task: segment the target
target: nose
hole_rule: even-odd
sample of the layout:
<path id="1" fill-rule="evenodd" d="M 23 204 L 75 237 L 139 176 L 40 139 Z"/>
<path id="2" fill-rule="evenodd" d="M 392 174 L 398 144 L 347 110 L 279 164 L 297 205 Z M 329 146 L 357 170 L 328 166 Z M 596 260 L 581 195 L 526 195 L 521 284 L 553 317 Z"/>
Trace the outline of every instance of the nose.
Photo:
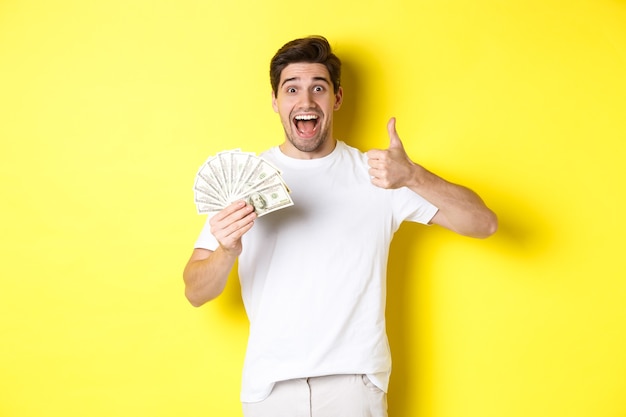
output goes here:
<path id="1" fill-rule="evenodd" d="M 307 109 L 315 106 L 315 103 L 313 99 L 313 95 L 311 91 L 306 90 L 301 93 L 300 102 L 301 107 Z"/>

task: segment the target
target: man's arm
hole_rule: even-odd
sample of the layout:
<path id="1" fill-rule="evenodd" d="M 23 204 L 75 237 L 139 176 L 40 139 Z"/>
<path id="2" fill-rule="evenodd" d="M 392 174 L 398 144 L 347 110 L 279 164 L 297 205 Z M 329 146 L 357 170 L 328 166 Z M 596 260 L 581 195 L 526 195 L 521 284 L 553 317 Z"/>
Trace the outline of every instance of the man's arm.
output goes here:
<path id="1" fill-rule="evenodd" d="M 218 213 L 210 220 L 211 232 L 219 242 L 218 248 L 214 251 L 196 248 L 193 252 L 184 269 L 183 276 L 185 287 L 185 295 L 192 305 L 198 307 L 215 298 L 223 292 L 230 272 L 237 258 L 241 254 L 242 248 L 241 238 L 253 225 L 256 215 L 252 206 L 241 200 L 232 204 Z"/>
<path id="2" fill-rule="evenodd" d="M 498 225 L 497 218 L 494 212 L 490 210 L 476 193 L 466 187 L 448 182 L 420 165 L 412 162 L 406 153 L 395 127 L 395 117 L 388 122 L 388 131 L 391 145 L 385 150 L 372 150 L 367 153 L 373 184 L 379 187 L 388 189 L 399 188 L 405 186 L 417 193 L 440 209 L 430 222 L 442 226 L 462 235 L 479 238 L 485 238 L 496 232 Z"/>

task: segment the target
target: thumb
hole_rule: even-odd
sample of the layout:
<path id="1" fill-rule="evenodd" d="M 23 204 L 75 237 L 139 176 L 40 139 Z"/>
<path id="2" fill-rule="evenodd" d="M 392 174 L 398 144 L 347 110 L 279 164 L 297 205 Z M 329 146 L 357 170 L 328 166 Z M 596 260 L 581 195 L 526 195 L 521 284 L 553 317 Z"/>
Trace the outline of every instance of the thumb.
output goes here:
<path id="1" fill-rule="evenodd" d="M 400 139 L 395 127 L 396 121 L 395 117 L 392 117 L 389 121 L 387 125 L 387 128 L 390 141 L 389 144 L 389 149 L 396 148 L 403 148 L 403 145 Z"/>

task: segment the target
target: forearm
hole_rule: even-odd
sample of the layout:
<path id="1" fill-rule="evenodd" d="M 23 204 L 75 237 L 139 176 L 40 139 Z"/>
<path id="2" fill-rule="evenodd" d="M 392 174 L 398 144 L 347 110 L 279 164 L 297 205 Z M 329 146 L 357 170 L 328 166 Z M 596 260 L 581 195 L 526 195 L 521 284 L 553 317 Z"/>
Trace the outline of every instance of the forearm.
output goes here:
<path id="1" fill-rule="evenodd" d="M 431 172 L 419 165 L 413 164 L 412 171 L 407 187 L 437 206 L 439 210 L 432 222 L 440 225 L 460 234 L 471 237 L 482 238 L 490 236 L 497 230 L 498 224 L 497 217 L 493 211 L 488 208 L 480 197 L 473 191 L 466 187 L 451 183 Z"/>
<path id="2" fill-rule="evenodd" d="M 210 218 L 211 233 L 220 244 L 215 251 L 195 248 L 184 270 L 183 275 L 185 286 L 185 295 L 192 305 L 199 306 L 213 299 L 222 293 L 226 284 L 229 274 L 242 250 L 241 237 L 252 228 L 256 215 L 251 205 L 242 200 L 233 203 Z"/>
<path id="3" fill-rule="evenodd" d="M 189 301 L 193 306 L 198 307 L 215 298 L 223 292 L 229 275 L 237 258 L 237 256 L 224 250 L 221 246 L 214 251 L 195 249 L 184 270 L 183 275 L 185 286 L 185 295 Z"/>

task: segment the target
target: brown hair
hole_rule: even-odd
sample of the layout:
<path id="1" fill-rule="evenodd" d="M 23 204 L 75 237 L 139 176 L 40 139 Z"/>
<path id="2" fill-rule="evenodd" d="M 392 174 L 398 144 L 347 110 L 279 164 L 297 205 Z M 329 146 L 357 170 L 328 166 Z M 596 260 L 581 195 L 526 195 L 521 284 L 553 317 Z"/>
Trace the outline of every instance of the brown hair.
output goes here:
<path id="1" fill-rule="evenodd" d="M 305 38 L 296 39 L 287 43 L 278 50 L 272 59 L 270 65 L 270 80 L 273 92 L 276 95 L 282 71 L 287 65 L 294 63 L 319 63 L 326 66 L 330 75 L 335 94 L 340 87 L 341 69 L 341 60 L 335 55 L 334 55 L 328 42 L 323 36 L 310 36 Z"/>

